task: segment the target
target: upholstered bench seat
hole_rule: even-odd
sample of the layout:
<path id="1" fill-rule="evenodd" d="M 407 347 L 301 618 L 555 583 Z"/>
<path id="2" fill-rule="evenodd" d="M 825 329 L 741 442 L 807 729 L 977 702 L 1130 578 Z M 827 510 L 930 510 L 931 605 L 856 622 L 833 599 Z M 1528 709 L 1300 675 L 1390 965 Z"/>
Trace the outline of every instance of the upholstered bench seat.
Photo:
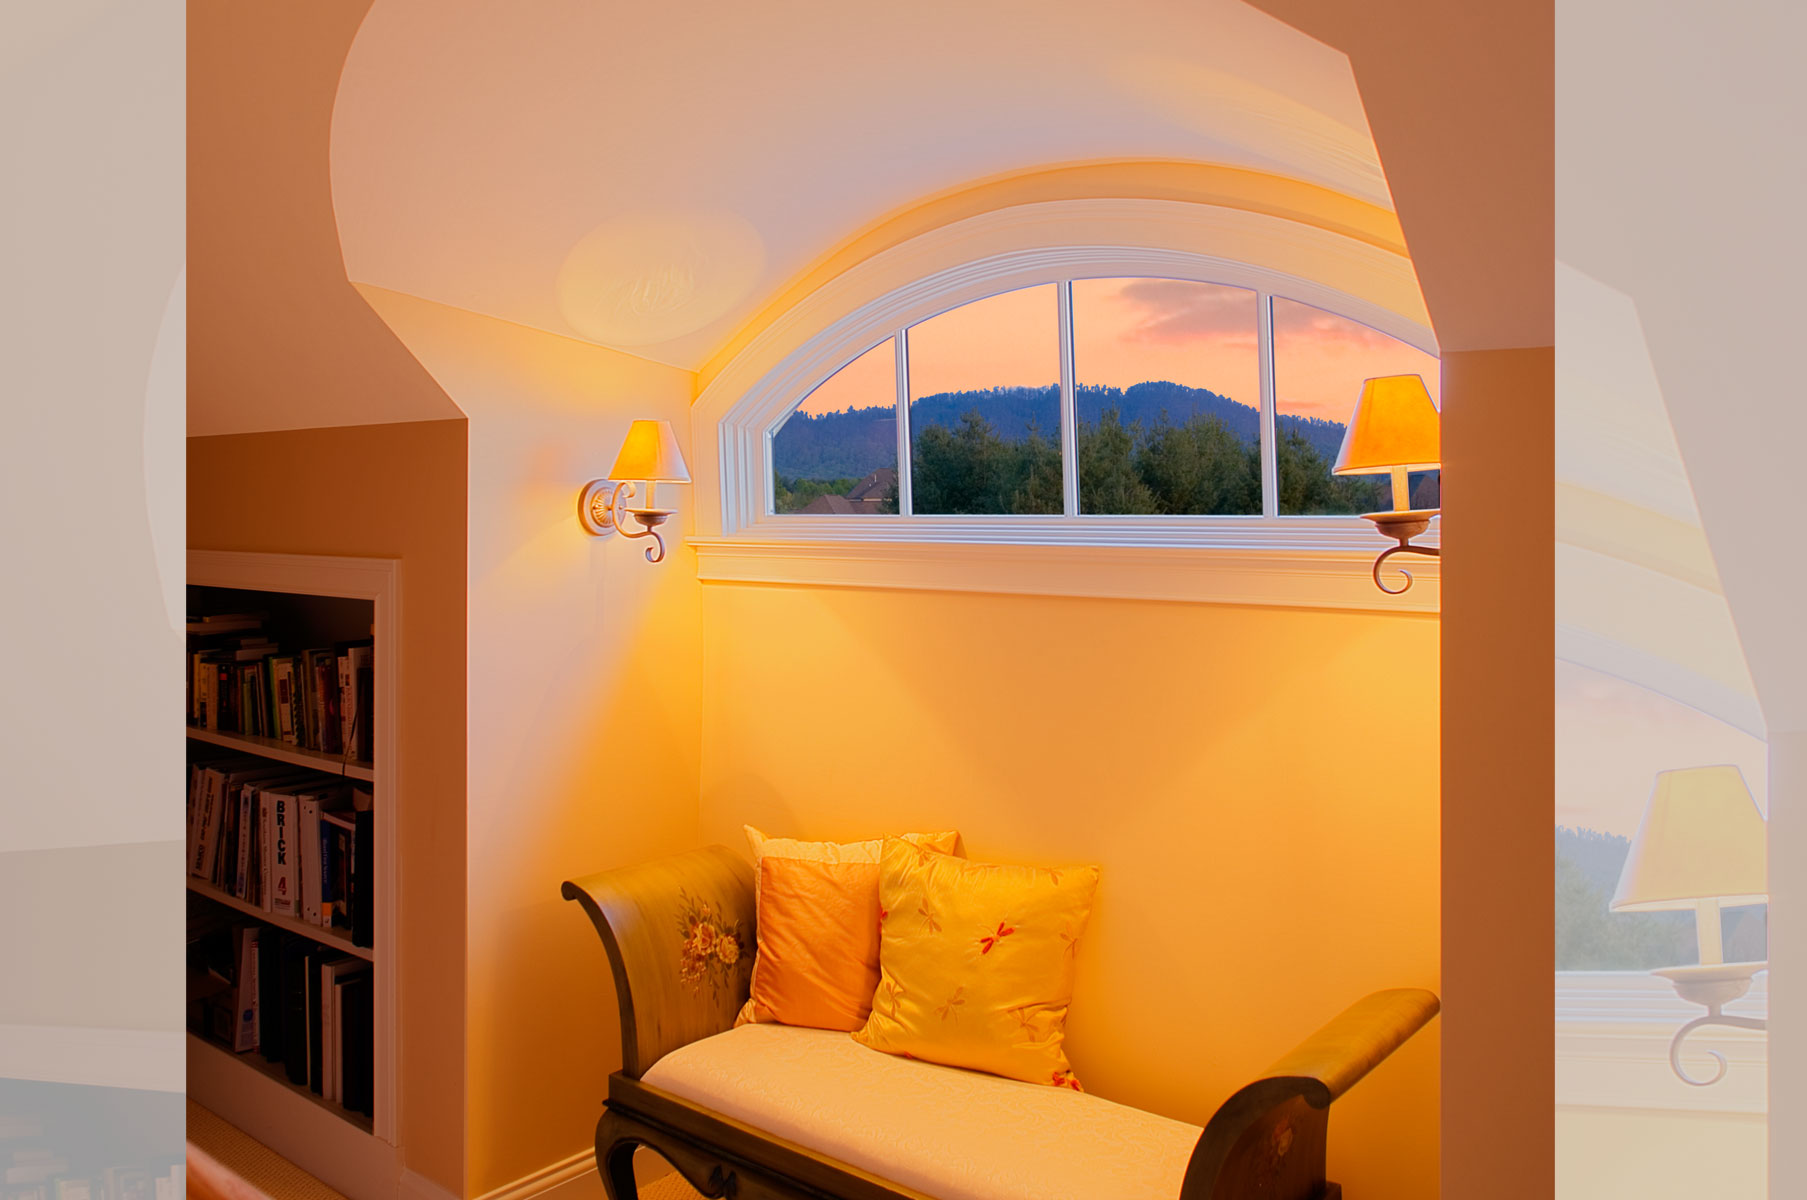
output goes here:
<path id="1" fill-rule="evenodd" d="M 846 1033 L 772 1025 L 745 1025 L 680 1047 L 658 1060 L 644 1075 L 644 1082 L 694 1104 L 940 1200 L 1172 1200 L 1177 1197 L 1202 1129 L 1074 1091 L 899 1058 L 860 1046 Z"/>

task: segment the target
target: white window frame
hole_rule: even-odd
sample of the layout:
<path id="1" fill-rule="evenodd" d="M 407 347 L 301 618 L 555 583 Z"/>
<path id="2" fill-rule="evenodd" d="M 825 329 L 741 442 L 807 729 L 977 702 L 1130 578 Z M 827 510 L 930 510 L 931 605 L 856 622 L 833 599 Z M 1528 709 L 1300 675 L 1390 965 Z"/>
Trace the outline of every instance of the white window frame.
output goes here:
<path id="1" fill-rule="evenodd" d="M 1694 1087 L 1675 1076 L 1668 1057 L 1672 1037 L 1684 1023 L 1703 1014 L 1703 1008 L 1679 999 L 1669 981 L 1645 971 L 1560 971 L 1555 973 L 1555 1102 L 1558 1110 L 1596 1109 L 1735 1114 L 1760 1117 L 1768 1110 L 1768 1040 L 1766 1032 L 1713 1025 L 1697 1030 L 1687 1039 L 1682 1052 L 1683 1065 L 1698 1076 L 1712 1074 L 1708 1053 L 1715 1050 L 1727 1059 L 1726 1075 L 1712 1086 Z M 1768 971 L 1758 974 L 1748 995 L 1726 1007 L 1731 1014 L 1762 1018 L 1769 1014 Z"/>
<path id="2" fill-rule="evenodd" d="M 1434 356 L 1440 354 L 1406 257 L 1344 234 L 1264 214 L 1170 201 L 1066 201 L 989 213 L 897 246 L 830 282 L 775 321 L 715 377 L 692 410 L 699 471 L 696 549 L 703 579 L 1159 598 L 1427 613 L 1437 608 L 1437 561 L 1415 557 L 1409 565 L 1419 585 L 1400 597 L 1375 590 L 1366 567 L 1386 543 L 1359 517 L 1284 517 L 1277 514 L 1270 298 L 1281 296 L 1360 322 Z M 1061 315 L 1061 406 L 1066 512 L 1046 516 L 856 515 L 824 517 L 771 512 L 771 435 L 810 392 L 864 352 L 896 337 L 900 394 L 907 396 L 905 330 L 935 315 L 1006 291 L 1056 283 Z M 1256 293 L 1260 336 L 1263 515 L 1190 517 L 1087 515 L 1077 512 L 1076 461 L 1064 448 L 1075 434 L 1070 285 L 1076 278 L 1165 277 L 1245 288 Z M 908 406 L 899 417 L 900 493 L 908 490 Z"/>

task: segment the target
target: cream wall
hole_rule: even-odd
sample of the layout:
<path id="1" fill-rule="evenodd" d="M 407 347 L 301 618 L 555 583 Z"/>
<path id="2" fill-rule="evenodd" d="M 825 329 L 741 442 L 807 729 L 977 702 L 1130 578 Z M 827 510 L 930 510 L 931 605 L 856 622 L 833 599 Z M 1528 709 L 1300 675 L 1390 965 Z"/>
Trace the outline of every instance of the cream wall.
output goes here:
<path id="1" fill-rule="evenodd" d="M 702 839 L 744 848 L 741 823 L 802 837 L 849 838 L 912 828 L 959 828 L 973 857 L 1034 863 L 1097 862 L 1104 868 L 1099 900 L 1084 946 L 1070 1029 L 1072 1058 L 1093 1092 L 1200 1124 L 1234 1090 L 1347 1003 L 1380 986 L 1438 986 L 1438 623 L 1435 618 L 1045 597 L 711 584 L 703 586 Z M 1437 1195 L 1438 1026 L 1434 1025 L 1338 1105 L 1331 1131 L 1332 1174 L 1354 1194 L 1424 1200 Z"/>
<path id="2" fill-rule="evenodd" d="M 465 1193 L 477 1197 L 563 1162 L 590 1165 L 594 1125 L 609 1073 L 619 1066 L 617 1011 L 604 955 L 587 918 L 557 890 L 563 879 L 686 849 L 695 844 L 700 700 L 700 590 L 692 552 L 676 543 L 662 565 L 643 561 L 644 541 L 590 538 L 577 525 L 575 500 L 583 481 L 607 473 L 631 418 L 670 418 L 685 440 L 693 376 L 618 352 L 395 293 L 365 288 L 364 296 L 469 418 L 468 656 L 468 888 Z M 659 501 L 681 509 L 673 524 L 680 536 L 690 524 L 688 488 L 665 484 Z"/>

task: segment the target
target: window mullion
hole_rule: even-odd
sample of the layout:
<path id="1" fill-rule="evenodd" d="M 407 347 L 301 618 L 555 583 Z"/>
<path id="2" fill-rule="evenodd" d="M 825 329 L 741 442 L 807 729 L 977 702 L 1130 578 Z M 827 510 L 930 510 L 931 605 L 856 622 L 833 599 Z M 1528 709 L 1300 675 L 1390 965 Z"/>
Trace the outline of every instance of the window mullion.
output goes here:
<path id="1" fill-rule="evenodd" d="M 898 511 L 901 516 L 913 515 L 912 454 L 910 420 L 907 328 L 897 330 L 894 336 L 895 355 L 897 459 L 898 491 Z"/>
<path id="2" fill-rule="evenodd" d="M 1063 512 L 1068 518 L 1080 514 L 1075 370 L 1073 344 L 1072 285 L 1070 279 L 1057 285 L 1057 306 L 1059 325 L 1060 408 L 1063 479 Z"/>
<path id="3" fill-rule="evenodd" d="M 1278 516 L 1278 494 L 1276 401 L 1272 307 L 1272 295 L 1262 290 L 1257 296 L 1258 354 L 1259 361 L 1262 494 L 1262 512 L 1265 519 Z"/>

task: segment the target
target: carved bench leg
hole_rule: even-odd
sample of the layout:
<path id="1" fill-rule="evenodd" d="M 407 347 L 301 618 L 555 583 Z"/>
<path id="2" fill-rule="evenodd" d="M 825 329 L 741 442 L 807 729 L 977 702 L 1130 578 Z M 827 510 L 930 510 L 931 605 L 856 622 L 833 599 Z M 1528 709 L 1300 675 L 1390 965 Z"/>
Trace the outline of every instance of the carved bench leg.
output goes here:
<path id="1" fill-rule="evenodd" d="M 721 1159 L 705 1145 L 647 1124 L 607 1107 L 597 1127 L 597 1162 L 609 1200 L 639 1200 L 633 1168 L 634 1151 L 642 1146 L 664 1158 L 693 1189 L 710 1200 L 796 1200 L 816 1194 L 800 1192 L 782 1180 L 758 1172 L 742 1173 Z"/>
<path id="2" fill-rule="evenodd" d="M 617 1140 L 604 1149 L 599 1138 L 598 1151 L 598 1165 L 605 1191 L 610 1200 L 638 1200 L 639 1193 L 633 1166 L 634 1153 L 639 1143 L 631 1140 Z"/>

